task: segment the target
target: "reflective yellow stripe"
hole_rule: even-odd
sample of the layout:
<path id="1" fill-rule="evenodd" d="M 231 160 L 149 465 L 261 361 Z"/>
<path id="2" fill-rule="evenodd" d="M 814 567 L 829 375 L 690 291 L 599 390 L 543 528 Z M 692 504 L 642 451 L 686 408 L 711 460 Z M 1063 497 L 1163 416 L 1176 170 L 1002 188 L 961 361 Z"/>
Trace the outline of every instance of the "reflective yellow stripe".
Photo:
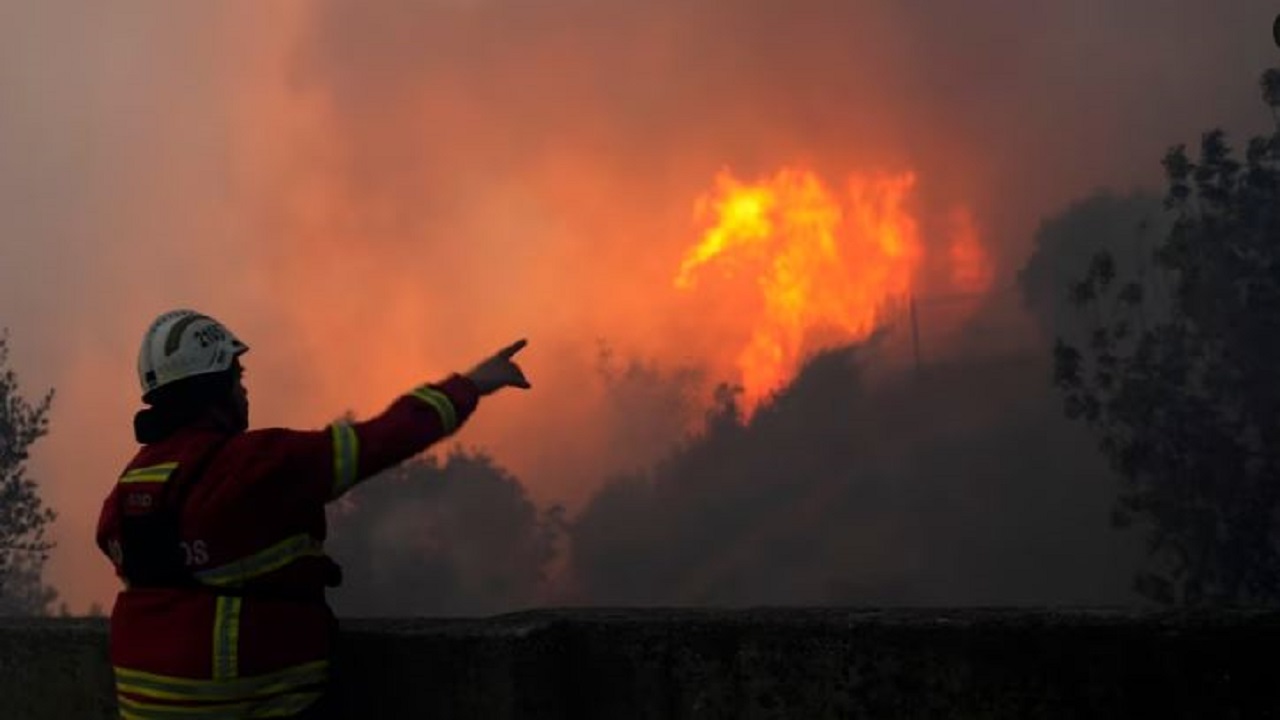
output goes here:
<path id="1" fill-rule="evenodd" d="M 179 718 L 186 720 L 222 720 L 235 717 L 245 717 L 244 713 L 248 710 L 248 703 L 204 706 L 190 706 L 160 705 L 138 701 L 127 697 L 117 696 L 120 713 L 122 720 L 161 720 Z"/>
<path id="2" fill-rule="evenodd" d="M 206 570 L 194 573 L 195 577 L 203 583 L 222 587 L 238 585 L 248 580 L 277 570 L 302 557 L 323 556 L 323 545 L 307 533 L 292 536 L 270 547 L 241 559 Z"/>
<path id="3" fill-rule="evenodd" d="M 185 706 L 150 703 L 122 696 L 117 696 L 122 718 L 145 720 L 180 718 L 184 720 L 225 720 L 229 718 L 260 718 L 296 715 L 315 703 L 322 695 L 318 690 L 285 694 L 252 702 L 214 704 L 201 706 Z"/>
<path id="4" fill-rule="evenodd" d="M 332 497 L 336 498 L 342 495 L 354 485 L 357 479 L 358 467 L 358 438 L 356 433 L 349 423 L 339 422 L 331 426 L 334 462 L 334 480 L 332 490 Z"/>
<path id="5" fill-rule="evenodd" d="M 238 650 L 240 615 L 242 601 L 241 597 L 217 596 L 216 611 L 213 629 L 213 676 L 215 680 L 228 680 L 236 678 L 238 674 Z"/>
<path id="6" fill-rule="evenodd" d="M 307 686 L 324 684 L 329 678 L 329 664 L 326 659 L 295 666 L 268 674 L 221 681 L 174 677 L 155 674 L 119 667 L 115 668 L 117 692 L 159 700 L 198 700 L 228 702 L 237 702 L 288 691 Z"/>
<path id="7" fill-rule="evenodd" d="M 257 703 L 249 713 L 248 717 L 276 717 L 297 715 L 312 705 L 320 699 L 322 693 L 317 691 L 311 692 L 293 693 L 272 698 Z"/>
<path id="8" fill-rule="evenodd" d="M 450 399 L 442 392 L 429 386 L 423 386 L 413 391 L 411 395 L 433 406 L 439 415 L 445 434 L 453 432 L 457 426 L 457 416 L 456 411 Z"/>
<path id="9" fill-rule="evenodd" d="M 119 483 L 165 482 L 179 466 L 175 461 L 154 466 L 139 468 L 127 472 L 119 479 Z"/>

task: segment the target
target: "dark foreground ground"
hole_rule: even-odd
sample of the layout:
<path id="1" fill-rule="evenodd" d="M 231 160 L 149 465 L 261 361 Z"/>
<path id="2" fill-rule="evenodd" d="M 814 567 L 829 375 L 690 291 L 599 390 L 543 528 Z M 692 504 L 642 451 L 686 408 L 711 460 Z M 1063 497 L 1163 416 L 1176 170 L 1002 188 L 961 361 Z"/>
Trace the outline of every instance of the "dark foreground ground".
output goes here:
<path id="1" fill-rule="evenodd" d="M 342 698 L 351 718 L 899 718 L 1194 718 L 1199 719 L 1280 718 L 1280 613 L 1146 614 L 1105 611 L 772 609 L 768 610 L 542 610 L 476 620 L 345 621 L 340 662 Z M 27 720 L 114 717 L 104 620 L 0 620 L 0 717 Z"/>

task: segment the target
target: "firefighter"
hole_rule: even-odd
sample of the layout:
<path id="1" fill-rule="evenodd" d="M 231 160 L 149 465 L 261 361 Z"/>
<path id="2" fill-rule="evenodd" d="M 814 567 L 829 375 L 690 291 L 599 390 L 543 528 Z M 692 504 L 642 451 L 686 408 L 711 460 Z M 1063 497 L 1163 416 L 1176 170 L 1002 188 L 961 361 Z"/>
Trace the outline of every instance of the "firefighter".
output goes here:
<path id="1" fill-rule="evenodd" d="M 470 372 L 420 386 L 395 399 L 383 413 L 364 422 L 338 421 L 320 431 L 269 429 L 248 431 L 249 404 L 240 359 L 249 348 L 218 321 L 188 309 L 160 315 L 145 333 L 137 365 L 145 408 L 134 417 L 135 436 L 142 446 L 126 467 L 102 507 L 96 539 L 124 583 L 111 614 L 110 651 L 121 718 L 176 718 L 325 717 L 335 624 L 324 590 L 341 582 L 341 568 L 323 552 L 326 529 L 325 507 L 366 479 L 418 453 L 456 431 L 472 413 L 481 397 L 507 387 L 530 387 L 514 356 L 526 344 L 522 339 L 475 366 Z"/>

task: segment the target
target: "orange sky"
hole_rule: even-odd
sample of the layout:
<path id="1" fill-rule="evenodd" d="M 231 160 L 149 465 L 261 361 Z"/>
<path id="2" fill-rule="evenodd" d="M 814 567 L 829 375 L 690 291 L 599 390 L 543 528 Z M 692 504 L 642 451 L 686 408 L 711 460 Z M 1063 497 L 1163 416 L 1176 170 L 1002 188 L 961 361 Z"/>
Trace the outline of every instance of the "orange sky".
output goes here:
<path id="1" fill-rule="evenodd" d="M 651 448 L 619 447 L 630 419 L 608 402 L 596 367 L 600 345 L 671 366 L 707 363 L 722 373 L 742 351 L 740 307 L 714 295 L 678 293 L 671 281 L 702 231 L 693 210 L 724 168 L 750 183 L 787 166 L 806 167 L 841 194 L 853 174 L 916 172 L 910 206 L 926 251 L 918 292 L 1012 281 L 1039 217 L 1098 186 L 1152 183 L 1163 147 L 1218 122 L 1259 123 L 1253 78 L 1275 56 L 1263 30 L 1272 8 L 1259 0 L 1214 11 L 1150 2 L 1086 10 L 1073 3 L 969 3 L 652 1 L 522 3 L 509 0 L 362 3 L 302 2 L 126 5 L 0 2 L 0 236 L 0 324 L 11 328 L 12 361 L 30 395 L 57 387 L 51 435 L 36 447 L 32 470 L 60 515 L 51 578 L 74 609 L 109 600 L 115 584 L 90 542 L 97 506 L 130 451 L 136 342 L 154 313 L 192 305 L 221 318 L 253 346 L 247 377 L 257 425 L 319 426 L 349 408 L 366 415 L 409 386 L 464 366 L 519 335 L 533 341 L 522 359 L 536 389 L 487 401 L 460 441 L 488 448 L 542 499 L 579 503 L 608 471 L 648 461 Z M 974 239 L 994 256 L 994 268 L 975 263 Z M 1238 40 L 1256 30 L 1256 47 Z"/>

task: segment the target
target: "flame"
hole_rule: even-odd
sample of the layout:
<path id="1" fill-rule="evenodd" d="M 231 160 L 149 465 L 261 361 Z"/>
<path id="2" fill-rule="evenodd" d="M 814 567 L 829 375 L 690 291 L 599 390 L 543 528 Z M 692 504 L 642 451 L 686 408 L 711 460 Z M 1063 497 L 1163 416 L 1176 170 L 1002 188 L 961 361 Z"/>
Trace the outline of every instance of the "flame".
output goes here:
<path id="1" fill-rule="evenodd" d="M 889 306 L 910 294 L 922 255 L 917 221 L 904 206 L 917 180 L 913 172 L 851 176 L 843 202 L 811 171 L 787 167 L 767 178 L 747 184 L 726 171 L 718 174 L 713 191 L 696 202 L 696 217 L 708 225 L 700 241 L 685 254 L 674 282 L 677 288 L 688 292 L 697 289 L 699 276 L 714 265 L 722 270 L 715 289 L 717 301 L 728 300 L 753 315 L 748 336 L 736 359 L 745 410 L 749 415 L 762 400 L 788 382 L 809 352 L 865 338 L 874 331 Z M 755 282 L 746 287 L 729 282 L 742 273 Z"/>

